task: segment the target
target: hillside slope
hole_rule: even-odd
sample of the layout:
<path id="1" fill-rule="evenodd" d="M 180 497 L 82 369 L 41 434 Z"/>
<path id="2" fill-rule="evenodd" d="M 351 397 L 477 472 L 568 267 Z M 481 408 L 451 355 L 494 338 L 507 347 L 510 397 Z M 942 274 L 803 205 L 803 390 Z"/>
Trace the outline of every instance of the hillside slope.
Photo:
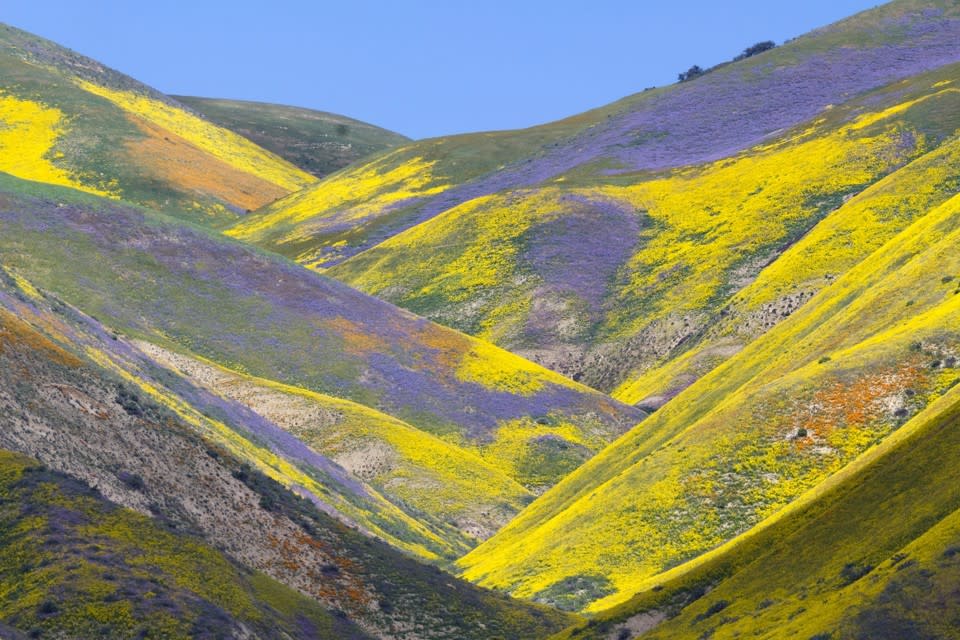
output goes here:
<path id="1" fill-rule="evenodd" d="M 175 99 L 213 122 L 250 140 L 316 177 L 321 178 L 363 158 L 410 142 L 409 138 L 373 125 L 339 115 L 302 108 L 256 102 L 182 96 L 171 96 Z"/>
<path id="2" fill-rule="evenodd" d="M 626 174 L 598 179 L 582 178 L 475 199 L 399 234 L 327 271 L 329 275 L 439 322 L 492 341 L 594 387 L 611 391 L 686 353 L 706 330 L 744 335 L 739 339 L 703 341 L 699 360 L 719 360 L 760 333 L 783 311 L 789 313 L 827 281 L 793 282 L 793 269 L 767 279 L 762 295 L 749 289 L 764 267 L 778 263 L 783 252 L 797 253 L 818 242 L 808 236 L 824 220 L 859 219 L 863 212 L 845 203 L 860 192 L 859 203 L 875 202 L 867 189 L 910 163 L 943 166 L 944 180 L 927 182 L 926 196 L 931 202 L 952 192 L 947 165 L 957 145 L 951 135 L 960 125 L 960 64 L 910 78 L 845 104 L 773 141 L 723 160 L 661 174 Z M 891 200 L 883 213 L 875 210 L 871 227 L 860 228 L 849 248 L 835 229 L 830 268 L 840 273 L 909 223 L 913 210 Z M 668 399 L 693 366 L 667 380 L 660 370 L 651 375 L 646 393 L 624 389 L 621 396 L 632 403 L 658 395 Z"/>
<path id="3" fill-rule="evenodd" d="M 834 280 L 795 313 L 682 392 L 659 411 L 539 499 L 496 536 L 461 560 L 466 575 L 483 583 L 549 601 L 566 598 L 573 608 L 603 609 L 623 601 L 647 578 L 715 547 L 771 515 L 893 431 L 958 381 L 960 295 L 957 288 L 960 258 L 955 250 L 960 231 L 960 196 L 955 195 L 917 219 L 862 262 Z"/>
<path id="4" fill-rule="evenodd" d="M 371 638 L 348 620 L 334 616 L 313 601 L 274 582 L 262 574 L 250 574 L 192 536 L 168 530 L 148 518 L 116 507 L 81 482 L 49 471 L 28 458 L 0 450 L 0 490 L 5 506 L 0 517 L 3 526 L 0 580 L 5 597 L 0 598 L 0 618 L 26 631 L 20 637 L 3 629 L 3 638 L 53 637 L 132 638 L 162 633 L 169 638 L 211 638 L 251 634 L 259 638 L 288 638 L 295 635 L 334 639 Z"/>
<path id="5" fill-rule="evenodd" d="M 316 178 L 240 136 L 203 119 L 166 96 L 104 66 L 52 43 L 6 25 L 0 27 L 0 120 L 4 125 L 0 139 L 0 170 L 25 179 L 58 184 L 142 204 L 212 226 L 224 226 L 245 213 L 314 182 Z"/>
<path id="6" fill-rule="evenodd" d="M 778 49 L 720 68 L 694 81 L 638 94 L 613 104 L 566 120 L 518 132 L 498 132 L 421 141 L 342 173 L 269 206 L 231 228 L 228 232 L 314 267 L 330 267 L 402 231 L 471 200 L 505 191 L 534 186 L 563 177 L 616 175 L 625 172 L 658 170 L 718 160 L 757 144 L 817 115 L 828 105 L 841 103 L 860 93 L 959 60 L 960 11 L 951 0 L 901 0 L 804 36 Z"/>
<path id="7" fill-rule="evenodd" d="M 944 138 L 935 133 L 925 139 L 938 141 L 915 159 L 844 201 L 822 221 L 789 246 L 752 281 L 729 299 L 719 313 L 715 313 L 705 329 L 690 337 L 676 357 L 660 359 L 659 366 L 632 373 L 613 394 L 628 402 L 656 406 L 722 361 L 722 353 L 735 352 L 791 314 L 842 273 L 867 257 L 870 253 L 932 209 L 956 194 L 960 178 L 960 141 L 955 132 L 960 126 L 956 102 L 960 95 L 954 87 L 960 68 L 953 65 L 939 72 L 918 77 L 910 85 L 927 84 L 931 86 L 931 98 L 911 104 L 898 118 L 920 123 L 923 130 L 952 134 Z M 937 94 L 945 88 L 953 89 L 949 94 Z"/>
<path id="8" fill-rule="evenodd" d="M 231 371 L 212 363 L 167 350 L 154 344 L 139 341 L 136 345 L 156 361 L 185 375 L 192 381 L 224 397 L 241 403 L 286 431 L 318 452 L 329 457 L 352 475 L 369 484 L 420 520 L 435 521 L 454 526 L 469 538 L 485 539 L 507 523 L 533 496 L 515 480 L 489 464 L 474 452 L 431 435 L 387 415 L 352 402 Z"/>
<path id="9" fill-rule="evenodd" d="M 869 11 L 750 58 L 722 66 L 692 81 L 646 92 L 570 120 L 528 130 L 419 142 L 355 167 L 275 203 L 228 229 L 226 233 L 284 254 L 372 294 L 441 323 L 488 340 L 593 387 L 653 409 L 756 336 L 758 329 L 801 305 L 820 285 L 753 300 L 733 318 L 725 315 L 742 302 L 736 296 L 764 268 L 851 197 L 940 145 L 957 127 L 956 63 L 960 58 L 960 13 L 954 3 L 904 0 Z M 861 258 L 909 218 L 864 239 Z M 698 342 L 685 363 L 674 363 Z M 724 338 L 701 340 L 709 330 Z"/>
<path id="10" fill-rule="evenodd" d="M 905 424 L 896 435 L 872 449 L 831 480 L 776 517 L 703 558 L 653 578 L 634 599 L 556 637 L 630 640 L 636 638 L 660 639 L 757 637 L 848 638 L 880 640 L 955 638 L 960 624 L 956 607 L 960 579 L 960 481 L 954 461 L 960 452 L 960 386 L 956 388 Z"/>
<path id="11" fill-rule="evenodd" d="M 17 480 L 16 466 L 0 455 L 13 491 L 4 494 L 4 517 L 11 517 L 0 578 L 18 586 L 0 593 L 0 618 L 14 626 L 64 631 L 66 637 L 134 638 L 140 630 L 166 637 L 218 637 L 231 628 L 258 637 L 367 637 L 357 627 L 376 637 L 411 640 L 429 638 L 539 637 L 568 623 L 569 617 L 488 593 L 424 565 L 326 514 L 336 485 L 320 475 L 312 486 L 307 473 L 262 453 L 270 432 L 243 433 L 257 421 L 250 413 L 182 384 L 170 370 L 150 370 L 144 356 L 89 318 L 19 278 L 4 278 L 0 294 L 0 415 L 4 416 L 0 447 L 35 457 L 48 467 L 86 482 L 111 501 L 139 512 L 139 516 L 112 507 L 88 491 L 68 488 L 62 498 L 51 484 L 64 484 L 35 469 L 26 487 Z M 337 613 L 331 616 L 303 595 Z"/>
<path id="12" fill-rule="evenodd" d="M 247 465 L 314 502 L 325 513 L 422 558 L 434 559 L 455 556 L 471 544 L 450 530 L 449 526 L 424 514 L 411 515 L 325 457 L 309 449 L 271 421 L 192 385 L 188 380 L 167 369 L 113 332 L 108 333 L 97 323 L 52 295 L 39 291 L 27 281 L 4 270 L 0 272 L 0 309 L 8 318 L 30 323 L 90 358 L 119 379 L 113 413 L 121 416 L 121 409 L 131 415 L 140 415 L 144 398 L 161 406 L 167 413 L 178 418 Z M 77 446 L 64 443 L 62 434 L 57 448 L 26 451 L 82 478 L 104 463 L 95 456 L 69 463 L 69 451 Z M 70 388 L 59 386 L 54 399 L 81 405 L 91 420 L 111 415 L 100 401 L 77 399 Z M 51 438 L 42 431 L 29 431 L 29 424 L 16 419 L 8 427 L 13 446 L 21 447 L 26 441 L 36 446 Z M 24 401 L 16 395 L 39 393 L 21 387 L 31 384 L 35 377 L 29 374 L 15 390 L 11 405 Z"/>
<path id="13" fill-rule="evenodd" d="M 279 259 L 264 255 L 218 236 L 162 219 L 142 210 L 69 191 L 0 177 L 3 205 L 0 209 L 0 258 L 39 286 L 55 293 L 119 331 L 189 357 L 200 356 L 230 370 L 295 388 L 294 394 L 312 392 L 358 403 L 425 433 L 421 442 L 453 456 L 458 449 L 472 452 L 457 463 L 447 456 L 420 458 L 423 499 L 432 494 L 430 476 L 449 474 L 460 464 L 485 478 L 479 486 L 494 489 L 495 508 L 466 499 L 483 497 L 471 489 L 460 504 L 436 503 L 432 516 L 452 526 L 454 548 L 484 536 L 526 503 L 526 492 L 517 482 L 535 491 L 549 486 L 642 418 L 643 414 L 507 352 L 428 322 Z M 414 509 L 423 502 L 403 500 Z M 479 455 L 486 464 L 472 465 Z"/>

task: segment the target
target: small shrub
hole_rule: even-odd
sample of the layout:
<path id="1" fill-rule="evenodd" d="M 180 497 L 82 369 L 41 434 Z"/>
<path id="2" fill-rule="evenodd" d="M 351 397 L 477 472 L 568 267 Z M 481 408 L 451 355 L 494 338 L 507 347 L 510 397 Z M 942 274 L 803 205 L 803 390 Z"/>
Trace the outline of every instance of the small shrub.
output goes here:
<path id="1" fill-rule="evenodd" d="M 707 608 L 707 610 L 702 613 L 697 615 L 694 619 L 695 623 L 709 618 L 726 609 L 730 604 L 730 602 L 726 600 L 718 600 Z"/>
<path id="2" fill-rule="evenodd" d="M 850 584 L 865 576 L 872 571 L 873 567 L 869 565 L 862 565 L 855 563 L 848 563 L 840 570 L 840 575 L 844 582 L 844 584 Z"/>
<path id="3" fill-rule="evenodd" d="M 632 636 L 631 631 L 627 628 L 622 628 L 619 632 L 617 636 L 617 640 L 629 640 Z"/>
<path id="4" fill-rule="evenodd" d="M 129 488 L 136 491 L 143 491 L 145 488 L 145 483 L 141 476 L 137 474 L 131 473 L 124 471 L 120 471 L 117 475 L 118 479 L 122 482 Z"/>
<path id="5" fill-rule="evenodd" d="M 279 506 L 273 496 L 266 494 L 260 496 L 259 502 L 259 506 L 265 510 L 271 512 L 277 511 Z"/>
<path id="6" fill-rule="evenodd" d="M 131 390 L 124 386 L 120 386 L 118 390 L 118 394 L 115 401 L 129 416 L 139 417 L 143 416 L 144 410 L 140 398 L 136 392 Z"/>
<path id="7" fill-rule="evenodd" d="M 537 601 L 565 611 L 577 611 L 590 602 L 601 598 L 616 591 L 606 576 L 585 574 L 571 576 L 564 578 L 535 594 L 533 599 Z"/>
<path id="8" fill-rule="evenodd" d="M 908 559 L 897 565 L 896 570 L 900 572 L 915 566 L 919 563 L 914 559 Z"/>
<path id="9" fill-rule="evenodd" d="M 47 616 L 52 615 L 58 612 L 58 607 L 55 601 L 49 600 L 45 600 L 39 605 L 38 610 L 39 614 L 43 616 Z"/>
<path id="10" fill-rule="evenodd" d="M 747 48 L 740 54 L 733 59 L 736 61 L 742 60 L 759 54 L 772 49 L 776 47 L 776 44 L 772 41 L 769 40 L 756 43 Z"/>
<path id="11" fill-rule="evenodd" d="M 693 65 L 686 71 L 678 74 L 678 82 L 685 82 L 696 78 L 704 75 L 705 71 L 698 65 Z"/>
<path id="12" fill-rule="evenodd" d="M 823 364 L 831 361 L 831 358 L 828 356 L 823 356 L 818 360 L 818 364 Z"/>

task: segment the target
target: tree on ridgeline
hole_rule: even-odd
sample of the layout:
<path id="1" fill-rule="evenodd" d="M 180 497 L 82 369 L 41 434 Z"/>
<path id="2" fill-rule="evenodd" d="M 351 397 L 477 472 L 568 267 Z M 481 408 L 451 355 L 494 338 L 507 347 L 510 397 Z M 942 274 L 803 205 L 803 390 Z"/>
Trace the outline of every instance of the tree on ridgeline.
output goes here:
<path id="1" fill-rule="evenodd" d="M 698 65 L 693 65 L 686 71 L 678 74 L 678 82 L 685 82 L 691 80 L 700 76 L 706 72 Z"/>
<path id="2" fill-rule="evenodd" d="M 776 47 L 776 44 L 772 41 L 765 41 L 759 42 L 747 48 L 739 55 L 734 58 L 734 61 L 742 60 L 772 49 Z"/>

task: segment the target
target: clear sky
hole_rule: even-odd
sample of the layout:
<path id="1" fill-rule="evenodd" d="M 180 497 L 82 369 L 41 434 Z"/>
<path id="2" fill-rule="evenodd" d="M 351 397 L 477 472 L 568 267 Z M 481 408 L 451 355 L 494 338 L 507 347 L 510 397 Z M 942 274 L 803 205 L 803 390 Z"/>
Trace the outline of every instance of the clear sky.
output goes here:
<path id="1" fill-rule="evenodd" d="M 361 0 L 164 0 L 1 0 L 0 20 L 59 42 L 168 93 L 248 99 L 304 106 L 348 115 L 418 138 L 459 132 L 524 127 L 578 113 L 652 86 L 673 83 L 677 73 L 696 63 L 705 67 L 731 58 L 747 46 L 760 40 L 785 40 L 877 4 L 877 0 Z"/>

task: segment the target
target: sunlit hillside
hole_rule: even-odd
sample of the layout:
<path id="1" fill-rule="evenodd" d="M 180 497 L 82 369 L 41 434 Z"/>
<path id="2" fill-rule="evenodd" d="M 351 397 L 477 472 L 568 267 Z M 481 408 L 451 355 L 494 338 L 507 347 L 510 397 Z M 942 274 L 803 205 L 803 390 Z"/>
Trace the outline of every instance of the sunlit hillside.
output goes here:
<path id="1" fill-rule="evenodd" d="M 478 134 L 418 142 L 349 169 L 266 207 L 226 232 L 278 252 L 431 319 L 491 341 L 596 388 L 654 406 L 753 337 L 703 342 L 697 360 L 669 371 L 666 385 L 641 383 L 632 391 L 622 388 L 680 357 L 721 321 L 727 333 L 741 331 L 741 324 L 770 324 L 781 312 L 794 310 L 812 289 L 756 299 L 732 321 L 721 316 L 766 266 L 851 197 L 940 145 L 956 128 L 956 73 L 945 66 L 958 61 L 956 3 L 895 2 L 714 70 L 693 80 L 645 92 L 571 119 L 523 131 Z M 866 239 L 861 253 L 877 246 L 877 239 Z"/>
<path id="2" fill-rule="evenodd" d="M 415 141 L 347 117 L 287 105 L 170 96 L 51 42 L 0 24 L 0 636 L 15 638 L 526 640 L 744 639 L 871 640 L 960 638 L 960 138 L 960 5 L 954 0 L 896 0 L 785 42 L 759 41 L 734 58 L 577 116 L 519 131 L 482 132 Z M 325 82 L 320 58 L 302 82 Z"/>
<path id="3" fill-rule="evenodd" d="M 376 421 L 409 434 L 398 441 L 419 455 L 413 487 L 401 488 L 394 480 L 388 493 L 405 513 L 403 522 L 368 528 L 428 556 L 452 559 L 508 521 L 536 492 L 550 486 L 641 419 L 644 414 L 508 352 L 421 319 L 302 268 L 228 240 L 124 204 L 5 177 L 0 183 L 5 198 L 0 217 L 6 231 L 0 238 L 3 262 L 39 287 L 52 292 L 123 333 L 181 357 L 184 369 L 199 356 L 226 375 L 275 392 L 295 403 L 308 402 L 336 415 Z M 339 416 L 324 423 L 308 422 L 309 429 L 327 428 L 328 445 L 311 442 L 322 454 L 356 455 L 372 464 L 378 454 L 393 455 L 376 442 L 361 442 L 356 427 L 347 426 L 350 442 L 337 448 L 338 436 L 329 430 L 344 419 Z M 250 400 L 247 408 L 293 432 L 298 428 L 266 405 Z M 445 474 L 463 474 L 463 467 L 474 467 L 474 478 L 444 486 L 445 497 L 429 487 Z M 231 398 L 231 394 L 223 377 L 212 384 L 212 392 Z M 426 525 L 433 533 L 408 534 Z M 432 447 L 436 455 L 424 455 L 425 447 Z M 377 439 L 391 436 L 378 428 Z"/>
<path id="4" fill-rule="evenodd" d="M 675 397 L 666 406 L 535 503 L 492 540 L 460 561 L 474 579 L 534 595 L 578 576 L 603 576 L 599 586 L 581 604 L 598 610 L 629 597 L 645 579 L 712 548 L 768 517 L 890 434 L 958 381 L 956 328 L 960 297 L 955 294 L 960 264 L 954 248 L 960 211 L 957 196 L 934 208 L 860 264 L 844 274 L 784 322 Z"/>
<path id="5" fill-rule="evenodd" d="M 0 25 L 0 118 L 6 125 L 0 135 L 0 171 L 28 180 L 43 181 L 147 205 L 209 226 L 222 226 L 246 213 L 316 181 L 314 177 L 247 139 L 211 123 L 167 97 L 96 62 L 57 45 L 5 25 Z"/>

